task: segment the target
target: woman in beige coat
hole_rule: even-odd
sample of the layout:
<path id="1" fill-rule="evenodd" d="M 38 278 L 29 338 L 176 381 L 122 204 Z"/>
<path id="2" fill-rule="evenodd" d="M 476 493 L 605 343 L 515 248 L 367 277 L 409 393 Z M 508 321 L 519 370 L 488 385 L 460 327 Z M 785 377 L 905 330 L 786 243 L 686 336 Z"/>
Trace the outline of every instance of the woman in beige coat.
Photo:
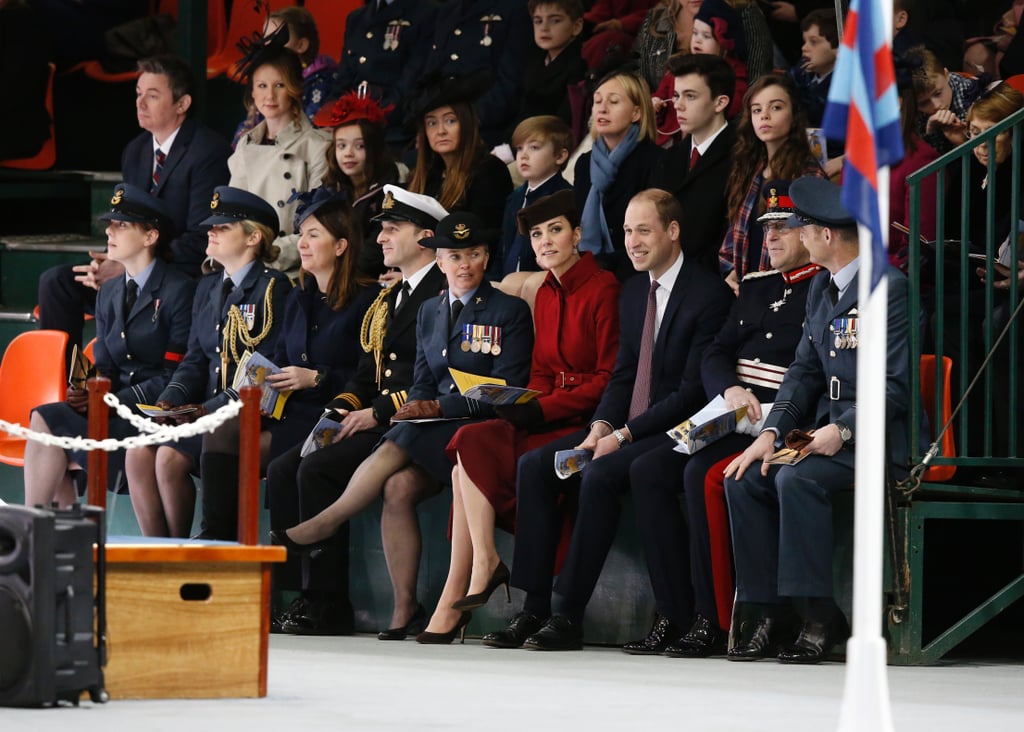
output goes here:
<path id="1" fill-rule="evenodd" d="M 274 243 L 280 248 L 280 256 L 272 266 L 294 277 L 298 271 L 297 237 L 294 233 L 294 216 L 299 202 L 294 194 L 317 188 L 326 169 L 326 151 L 331 143 L 329 132 L 313 128 L 302 110 L 302 69 L 298 56 L 288 49 L 267 46 L 254 57 L 248 74 L 245 101 L 248 108 L 255 108 L 263 117 L 263 121 L 242 137 L 228 161 L 231 176 L 230 185 L 256 194 L 271 204 L 278 213 L 279 223 L 278 236 Z"/>

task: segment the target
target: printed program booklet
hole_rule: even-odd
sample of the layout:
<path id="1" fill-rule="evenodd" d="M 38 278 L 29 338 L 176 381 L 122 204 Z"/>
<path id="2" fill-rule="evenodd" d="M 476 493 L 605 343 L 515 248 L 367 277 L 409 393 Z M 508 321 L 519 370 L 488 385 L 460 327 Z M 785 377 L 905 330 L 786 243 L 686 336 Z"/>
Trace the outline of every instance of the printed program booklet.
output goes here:
<path id="1" fill-rule="evenodd" d="M 461 371 L 450 367 L 449 371 L 462 396 L 493 405 L 500 405 L 523 404 L 541 396 L 542 392 L 521 387 L 508 386 L 504 380 L 499 378 L 481 376 Z"/>
<path id="2" fill-rule="evenodd" d="M 258 386 L 261 390 L 261 399 L 260 403 L 261 411 L 274 419 L 281 419 L 285 404 L 292 391 L 280 392 L 265 381 L 268 375 L 282 373 L 281 369 L 259 352 L 255 352 L 246 352 L 241 358 L 238 364 L 232 386 L 236 391 L 246 386 Z"/>

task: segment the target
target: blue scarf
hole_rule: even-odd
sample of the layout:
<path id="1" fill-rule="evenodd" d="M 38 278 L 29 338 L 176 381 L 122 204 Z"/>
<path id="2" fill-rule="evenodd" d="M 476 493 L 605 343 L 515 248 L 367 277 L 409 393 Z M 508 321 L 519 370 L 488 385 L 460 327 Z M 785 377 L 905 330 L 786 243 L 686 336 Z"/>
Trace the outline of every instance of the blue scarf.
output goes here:
<path id="1" fill-rule="evenodd" d="M 588 251 L 594 254 L 609 254 L 614 251 L 611 236 L 603 209 L 604 195 L 614 182 L 622 163 L 636 148 L 640 135 L 640 126 L 633 122 L 624 138 L 614 150 L 610 152 L 603 138 L 599 136 L 595 141 L 591 153 L 590 165 L 591 183 L 581 218 L 582 238 L 578 248 L 582 251 Z"/>

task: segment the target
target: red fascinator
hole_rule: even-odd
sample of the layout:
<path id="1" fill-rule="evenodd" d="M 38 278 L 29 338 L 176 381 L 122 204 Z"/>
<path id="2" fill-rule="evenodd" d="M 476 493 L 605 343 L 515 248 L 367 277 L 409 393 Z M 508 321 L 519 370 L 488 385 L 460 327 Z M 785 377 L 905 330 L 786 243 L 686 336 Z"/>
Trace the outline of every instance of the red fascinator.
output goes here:
<path id="1" fill-rule="evenodd" d="M 365 86 L 361 85 L 357 91 L 348 92 L 344 94 L 332 104 L 323 106 L 314 117 L 313 123 L 319 127 L 334 128 L 360 120 L 365 120 L 378 127 L 384 127 L 386 123 L 386 115 L 394 109 L 393 105 L 382 108 L 377 101 L 368 96 Z"/>

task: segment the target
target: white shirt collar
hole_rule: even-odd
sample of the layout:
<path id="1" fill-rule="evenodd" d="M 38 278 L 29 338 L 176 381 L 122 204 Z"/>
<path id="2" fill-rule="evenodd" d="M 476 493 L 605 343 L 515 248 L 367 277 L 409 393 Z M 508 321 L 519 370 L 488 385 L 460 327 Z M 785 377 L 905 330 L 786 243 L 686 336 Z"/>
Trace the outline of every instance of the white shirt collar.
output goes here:
<path id="1" fill-rule="evenodd" d="M 705 139 L 702 143 L 698 144 L 693 143 L 693 139 L 691 135 L 691 142 L 692 144 L 691 149 L 696 148 L 702 157 L 718 136 L 725 130 L 729 123 L 725 122 L 719 129 Z"/>
<path id="2" fill-rule="evenodd" d="M 832 278 L 839 292 L 839 298 L 843 297 L 859 270 L 859 256 L 850 262 L 833 275 Z"/>
<path id="3" fill-rule="evenodd" d="M 672 290 L 680 272 L 683 263 L 684 257 L 680 250 L 674 263 L 657 280 L 659 287 L 655 293 L 657 315 L 655 325 L 655 335 L 657 338 Z M 655 279 L 650 277 L 652 283 Z"/>
<path id="4" fill-rule="evenodd" d="M 404 280 L 409 283 L 410 289 L 410 293 L 415 290 L 435 264 L 435 262 L 431 261 L 426 265 Z"/>
<path id="5" fill-rule="evenodd" d="M 153 138 L 153 146 L 154 156 L 157 150 L 162 150 L 165 155 L 169 155 L 173 144 L 182 126 L 178 126 L 161 144 L 157 143 L 155 136 Z"/>

